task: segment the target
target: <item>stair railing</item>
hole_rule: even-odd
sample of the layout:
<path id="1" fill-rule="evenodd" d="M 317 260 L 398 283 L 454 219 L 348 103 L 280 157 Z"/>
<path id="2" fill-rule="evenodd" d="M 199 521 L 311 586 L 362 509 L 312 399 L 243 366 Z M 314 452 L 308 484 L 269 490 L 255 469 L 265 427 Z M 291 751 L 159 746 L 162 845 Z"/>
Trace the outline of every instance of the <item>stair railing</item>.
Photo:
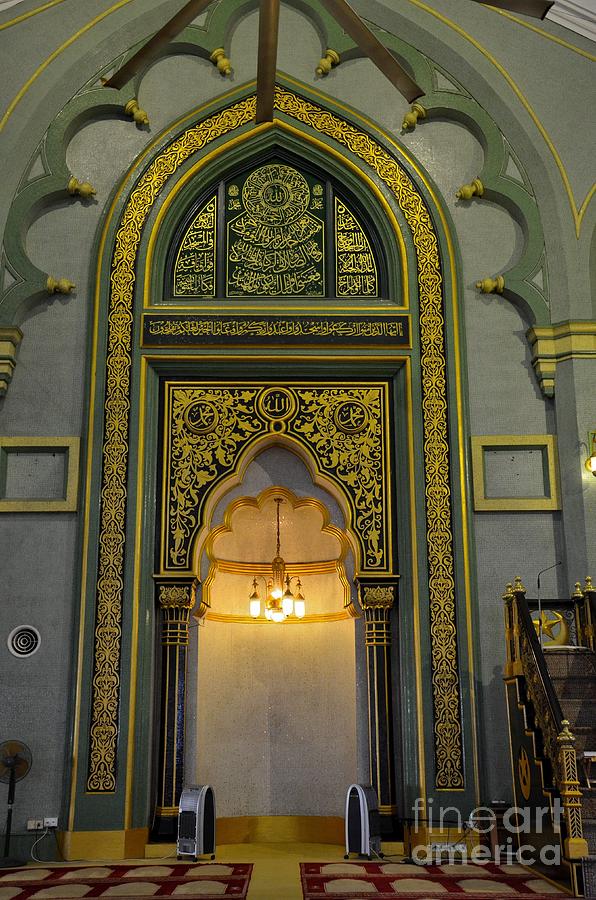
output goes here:
<path id="1" fill-rule="evenodd" d="M 585 582 L 583 593 L 579 581 L 575 585 L 575 590 L 573 595 L 576 605 L 576 615 L 579 640 L 581 644 L 594 652 L 596 649 L 596 590 L 592 583 L 592 579 L 588 576 Z"/>
<path id="2" fill-rule="evenodd" d="M 541 644 L 537 636 L 526 598 L 526 590 L 520 578 L 516 577 L 513 584 L 508 584 L 503 598 L 505 602 L 505 626 L 507 653 L 505 677 L 522 676 L 525 680 L 527 694 L 534 708 L 535 721 L 542 734 L 545 755 L 549 759 L 557 788 L 560 794 L 566 833 L 563 846 L 564 856 L 570 860 L 577 860 L 589 854 L 587 843 L 583 837 L 581 805 L 581 792 L 577 769 L 577 760 L 574 746 L 575 738 L 569 728 L 569 722 L 565 720 L 550 678 Z"/>

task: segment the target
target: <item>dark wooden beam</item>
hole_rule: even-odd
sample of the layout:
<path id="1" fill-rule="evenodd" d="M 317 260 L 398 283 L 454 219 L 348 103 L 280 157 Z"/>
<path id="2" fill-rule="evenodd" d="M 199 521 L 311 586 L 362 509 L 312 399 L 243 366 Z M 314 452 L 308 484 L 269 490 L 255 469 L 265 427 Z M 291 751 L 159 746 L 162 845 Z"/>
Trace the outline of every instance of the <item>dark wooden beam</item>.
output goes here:
<path id="1" fill-rule="evenodd" d="M 424 92 L 405 71 L 387 49 L 363 22 L 345 0 L 322 0 L 323 4 L 340 25 L 358 45 L 361 50 L 380 70 L 410 103 L 422 96 Z"/>
<path id="2" fill-rule="evenodd" d="M 256 123 L 273 121 L 274 96 L 277 55 L 279 16 L 279 0 L 260 0 L 259 31 L 257 72 L 257 98 Z"/>
<path id="3" fill-rule="evenodd" d="M 553 0 L 522 0 L 474 0 L 485 5 L 492 6 L 536 18 L 543 19 L 554 4 Z"/>
<path id="4" fill-rule="evenodd" d="M 137 72 L 157 57 L 164 46 L 175 37 L 207 7 L 212 0 L 189 0 L 162 28 L 115 73 L 105 82 L 104 86 L 119 89 L 123 87 Z"/>

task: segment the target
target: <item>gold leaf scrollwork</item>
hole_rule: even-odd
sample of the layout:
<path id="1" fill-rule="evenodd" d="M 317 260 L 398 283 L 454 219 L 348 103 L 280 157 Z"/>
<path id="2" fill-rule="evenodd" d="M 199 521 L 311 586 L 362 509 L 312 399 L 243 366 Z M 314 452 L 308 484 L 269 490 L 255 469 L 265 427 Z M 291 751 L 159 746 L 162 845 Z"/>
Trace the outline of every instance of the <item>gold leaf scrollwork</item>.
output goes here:
<path id="1" fill-rule="evenodd" d="M 284 88 L 276 87 L 275 106 L 279 111 L 332 138 L 368 165 L 392 192 L 409 226 L 416 252 L 420 313 L 420 331 L 425 472 L 426 520 L 428 554 L 435 761 L 436 765 L 435 784 L 438 789 L 457 789 L 464 786 L 461 705 L 457 659 L 457 642 L 455 608 L 455 589 L 447 416 L 445 342 L 444 329 L 442 279 L 438 243 L 429 212 L 422 197 L 403 168 L 379 143 L 347 121 Z"/>
<path id="2" fill-rule="evenodd" d="M 168 585 L 160 585 L 159 592 L 159 603 L 162 608 L 191 608 L 194 603 L 194 598 L 190 586 Z"/>
<path id="3" fill-rule="evenodd" d="M 167 499 L 168 537 L 168 568 L 188 569 L 191 541 L 201 521 L 202 499 L 215 481 L 234 469 L 239 455 L 252 440 L 266 432 L 267 423 L 285 420 L 288 434 L 299 439 L 311 450 L 321 469 L 343 486 L 353 509 L 354 527 L 362 546 L 366 569 L 379 569 L 387 564 L 387 539 L 383 524 L 390 516 L 387 506 L 388 491 L 384 490 L 385 472 L 384 459 L 385 387 L 358 388 L 313 388 L 262 387 L 248 383 L 238 388 L 185 386 L 172 388 L 168 454 L 169 490 Z"/>
<path id="4" fill-rule="evenodd" d="M 200 519 L 201 503 L 207 488 L 233 468 L 239 454 L 255 434 L 262 430 L 262 423 L 254 410 L 258 389 L 211 389 L 193 388 L 172 390 L 172 416 L 170 430 L 169 540 L 168 555 L 170 564 L 175 567 L 187 567 L 190 540 Z"/>
<path id="5" fill-rule="evenodd" d="M 216 139 L 254 119 L 256 99 L 252 96 L 209 117 L 174 141 L 156 158 L 139 179 L 128 200 L 116 236 L 110 276 L 111 286 L 108 310 L 108 346 L 106 369 L 98 573 L 96 591 L 94 652 L 87 788 L 89 792 L 113 792 L 116 788 L 116 757 L 118 726 L 125 519 L 130 401 L 130 383 L 134 285 L 136 256 L 143 226 L 155 200 L 166 182 L 184 161 Z"/>
<path id="6" fill-rule="evenodd" d="M 312 449 L 321 468 L 334 476 L 349 494 L 354 515 L 354 530 L 361 540 L 367 569 L 381 568 L 387 564 L 384 498 L 384 457 L 383 424 L 385 419 L 383 405 L 383 392 L 381 388 L 321 389 L 297 389 L 299 409 L 291 425 L 292 432 L 306 441 Z"/>
<path id="7" fill-rule="evenodd" d="M 364 609 L 380 608 L 385 609 L 389 609 L 393 607 L 395 590 L 392 586 L 376 586 L 372 587 L 366 586 L 363 589 L 363 595 L 361 598 L 361 602 Z"/>
<path id="8" fill-rule="evenodd" d="M 276 88 L 275 103 L 277 111 L 332 139 L 369 166 L 393 194 L 410 228 L 416 252 L 420 307 L 420 331 L 428 557 L 436 783 L 438 789 L 460 788 L 464 784 L 462 734 L 456 643 L 455 598 L 447 411 L 442 279 L 438 245 L 428 209 L 407 173 L 379 143 L 347 121 L 283 88 Z M 136 256 L 143 226 L 154 202 L 167 180 L 189 157 L 213 141 L 254 120 L 256 100 L 251 96 L 204 120 L 167 146 L 143 173 L 128 199 L 116 237 L 111 274 L 111 291 L 108 316 L 108 350 L 106 366 L 105 433 L 102 468 L 100 537 L 95 628 L 95 650 L 87 789 L 92 792 L 115 791 L 122 601 L 132 333 L 132 311 Z"/>

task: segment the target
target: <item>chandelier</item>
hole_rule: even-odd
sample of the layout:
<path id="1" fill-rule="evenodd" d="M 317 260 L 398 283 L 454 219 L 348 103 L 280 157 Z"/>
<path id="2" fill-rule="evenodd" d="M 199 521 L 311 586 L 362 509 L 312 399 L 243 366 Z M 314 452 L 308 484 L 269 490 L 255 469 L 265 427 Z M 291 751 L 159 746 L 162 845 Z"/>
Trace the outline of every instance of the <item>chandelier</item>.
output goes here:
<path id="1" fill-rule="evenodd" d="M 262 579 L 266 586 L 266 594 L 264 608 L 264 615 L 267 620 L 277 623 L 284 622 L 286 618 L 292 615 L 301 620 L 305 615 L 305 602 L 300 577 L 287 575 L 285 562 L 280 553 L 280 504 L 284 502 L 282 498 L 274 498 L 277 505 L 276 514 L 277 532 L 276 555 L 271 564 L 271 574 L 266 577 L 262 575 L 254 575 L 252 582 L 252 592 L 249 597 L 249 609 L 251 618 L 258 619 L 261 615 L 261 599 L 258 586 L 258 578 Z M 291 582 L 296 580 L 295 595 L 291 589 Z"/>

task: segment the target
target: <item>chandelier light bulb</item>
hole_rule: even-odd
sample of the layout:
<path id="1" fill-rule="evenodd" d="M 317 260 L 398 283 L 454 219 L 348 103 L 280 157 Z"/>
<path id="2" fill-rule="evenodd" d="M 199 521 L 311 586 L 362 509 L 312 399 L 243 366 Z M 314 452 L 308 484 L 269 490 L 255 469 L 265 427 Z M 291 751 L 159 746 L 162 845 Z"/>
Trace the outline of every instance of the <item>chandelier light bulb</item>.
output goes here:
<path id="1" fill-rule="evenodd" d="M 277 623 L 282 623 L 288 617 L 294 615 L 299 619 L 305 617 L 305 598 L 301 591 L 301 582 L 299 576 L 291 576 L 286 573 L 286 564 L 280 552 L 280 504 L 284 502 L 282 498 L 275 498 L 276 507 L 276 554 L 271 563 L 271 574 L 266 577 L 262 575 L 254 576 L 252 584 L 253 590 L 249 598 L 249 606 L 250 616 L 254 619 L 258 619 L 261 614 L 261 602 L 257 587 L 258 583 L 257 578 L 262 578 L 266 586 L 266 597 L 264 605 L 264 614 L 267 620 Z M 296 580 L 297 591 L 295 596 L 290 588 L 292 580 Z"/>
<path id="2" fill-rule="evenodd" d="M 259 598 L 254 599 L 250 598 L 250 616 L 255 619 L 259 617 L 261 612 L 261 606 Z"/>

